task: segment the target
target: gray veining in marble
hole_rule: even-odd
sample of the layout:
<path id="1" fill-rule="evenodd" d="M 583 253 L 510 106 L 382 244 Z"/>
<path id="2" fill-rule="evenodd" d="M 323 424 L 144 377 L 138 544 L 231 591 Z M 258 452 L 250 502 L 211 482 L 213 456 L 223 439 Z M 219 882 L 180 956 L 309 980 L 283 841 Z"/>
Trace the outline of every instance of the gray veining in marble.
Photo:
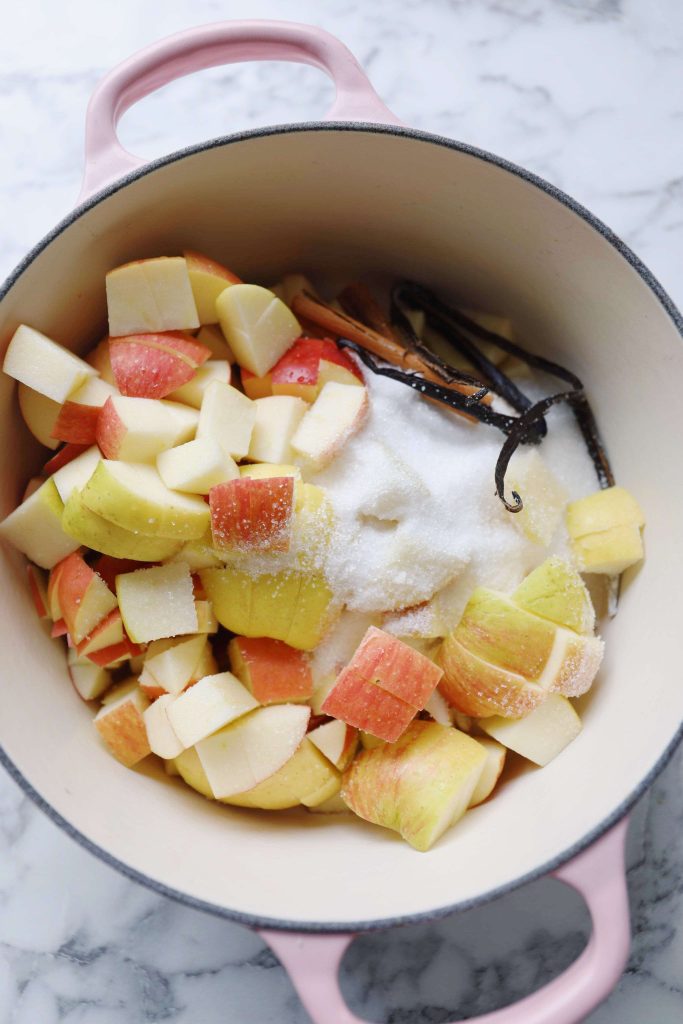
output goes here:
<path id="1" fill-rule="evenodd" d="M 683 11 L 678 0 L 262 0 L 121 0 L 107 5 L 77 0 L 4 3 L 0 53 L 0 271 L 5 274 L 75 201 L 81 172 L 83 115 L 90 91 L 103 71 L 147 42 L 195 23 L 244 16 L 313 21 L 340 35 L 365 65 L 385 102 L 407 123 L 491 149 L 547 177 L 593 210 L 638 251 L 679 305 L 683 304 Z M 259 939 L 242 927 L 188 910 L 130 883 L 77 847 L 38 812 L 4 774 L 0 777 L 0 1024 L 226 1024 L 303 1024 L 307 1018 L 283 972 Z M 588 915 L 578 898 L 560 884 L 544 879 L 482 909 L 439 922 L 363 937 L 351 948 L 343 968 L 343 988 L 353 1010 L 374 1020 L 405 1024 L 449 1021 L 493 1009 L 534 989 L 571 962 L 587 939 Z M 591 1024 L 678 1024 L 683 1018 L 683 755 L 679 752 L 634 815 L 629 842 L 629 879 L 634 935 L 629 967 L 612 997 L 589 1018 Z M 125 116 L 121 136 L 131 150 L 148 157 L 234 129 L 322 115 L 332 96 L 331 85 L 314 69 L 277 64 L 214 69 L 172 85 Z"/>

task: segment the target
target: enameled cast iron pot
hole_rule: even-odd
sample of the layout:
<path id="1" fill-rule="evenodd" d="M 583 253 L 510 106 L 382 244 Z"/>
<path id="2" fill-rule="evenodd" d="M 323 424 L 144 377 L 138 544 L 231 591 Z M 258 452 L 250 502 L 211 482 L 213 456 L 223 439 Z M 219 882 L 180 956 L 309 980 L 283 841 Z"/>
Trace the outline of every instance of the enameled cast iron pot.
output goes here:
<path id="1" fill-rule="evenodd" d="M 82 353 L 105 325 L 104 273 L 127 260 L 197 248 L 237 268 L 244 279 L 269 282 L 286 269 L 376 271 L 419 279 L 475 307 L 508 312 L 529 344 L 572 368 L 587 382 L 619 481 L 636 494 L 647 515 L 647 559 L 635 578 L 626 581 L 618 615 L 605 630 L 608 656 L 599 682 L 584 701 L 585 730 L 554 763 L 511 781 L 495 799 L 472 812 L 424 856 L 381 829 L 316 815 L 250 813 L 211 804 L 151 767 L 127 772 L 94 740 L 91 708 L 76 700 L 66 681 L 63 650 L 43 633 L 31 605 L 20 554 L 2 551 L 0 733 L 2 762 L 23 789 L 67 832 L 106 862 L 157 891 L 260 930 L 287 968 L 312 1018 L 319 1024 L 350 1024 L 356 1020 L 343 1003 L 336 981 L 338 963 L 354 932 L 436 916 L 474 905 L 550 871 L 581 892 L 589 903 L 594 929 L 588 948 L 563 976 L 517 1005 L 477 1019 L 488 1024 L 574 1024 L 611 990 L 626 963 L 629 935 L 623 852 L 626 812 L 668 760 L 681 734 L 683 690 L 679 676 L 683 475 L 680 470 L 679 415 L 683 374 L 682 317 L 646 268 L 604 225 L 553 186 L 489 153 L 402 126 L 380 101 L 356 61 L 340 42 L 319 29 L 286 23 L 239 22 L 210 25 L 173 36 L 138 53 L 101 81 L 88 110 L 85 182 L 79 207 L 30 253 L 5 284 L 0 303 L 0 337 L 4 346 L 23 320 Z M 132 103 L 181 74 L 224 63 L 264 58 L 309 63 L 328 73 L 338 89 L 329 120 L 244 132 L 195 146 L 144 166 L 117 143 L 116 121 Z M 11 379 L 0 379 L 0 428 L 3 437 L 2 514 L 8 514 L 44 456 L 21 422 Z"/>

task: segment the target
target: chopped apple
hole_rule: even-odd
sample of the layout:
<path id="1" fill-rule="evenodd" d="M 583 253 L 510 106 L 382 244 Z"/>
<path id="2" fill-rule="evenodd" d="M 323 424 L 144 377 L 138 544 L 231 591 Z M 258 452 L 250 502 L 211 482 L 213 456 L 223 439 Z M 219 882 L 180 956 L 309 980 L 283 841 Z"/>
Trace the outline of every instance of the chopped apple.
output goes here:
<path id="1" fill-rule="evenodd" d="M 369 407 L 366 388 L 330 382 L 325 385 L 312 406 L 303 418 L 291 441 L 292 448 L 298 458 L 306 468 L 317 470 L 330 462 L 351 436 L 359 430 L 365 421 Z"/>
<path id="2" fill-rule="evenodd" d="M 571 565 L 555 556 L 547 559 L 536 569 L 530 573 L 513 593 L 512 599 L 518 606 L 543 618 L 581 634 L 592 635 L 595 627 L 595 613 L 589 593 L 581 577 Z"/>
<path id="3" fill-rule="evenodd" d="M 505 746 L 540 766 L 545 766 L 559 754 L 579 733 L 582 727 L 581 720 L 568 699 L 560 694 L 550 694 L 545 702 L 524 717 L 513 720 L 496 716 L 482 720 L 479 724 L 485 732 Z"/>
<path id="4" fill-rule="evenodd" d="M 102 667 L 112 668 L 121 666 L 124 662 L 129 661 L 136 657 L 140 654 L 141 648 L 137 645 L 132 643 L 127 636 L 124 635 L 124 639 L 119 643 L 93 651 L 87 655 L 89 660 Z"/>
<path id="5" fill-rule="evenodd" d="M 215 799 L 214 795 L 196 750 L 194 747 L 190 747 L 177 756 L 173 762 L 179 776 L 191 787 L 208 799 Z"/>
<path id="6" fill-rule="evenodd" d="M 66 557 L 61 567 L 59 578 L 59 602 L 63 618 L 66 623 L 67 629 L 73 643 L 78 645 L 117 605 L 116 598 L 104 581 L 85 561 L 77 551 Z"/>
<path id="7" fill-rule="evenodd" d="M 172 491 L 165 486 L 155 468 L 143 464 L 120 461 L 102 460 L 81 492 L 82 503 L 92 512 L 125 530 L 156 537 L 164 537 L 179 541 L 198 539 L 203 536 L 210 522 L 209 508 L 201 498 Z"/>
<path id="8" fill-rule="evenodd" d="M 335 360 L 321 359 L 319 363 L 318 382 L 318 393 L 328 382 L 335 382 L 340 384 L 356 386 L 364 386 L 362 376 L 359 370 L 351 362 L 351 368 Z"/>
<path id="9" fill-rule="evenodd" d="M 126 641 L 121 614 L 117 607 L 115 608 L 96 624 L 86 636 L 76 643 L 76 649 L 79 657 L 89 657 L 98 652 L 122 645 Z"/>
<path id="10" fill-rule="evenodd" d="M 218 322 L 218 315 L 216 311 L 216 301 L 219 295 L 227 288 L 233 285 L 242 283 L 238 277 L 224 266 L 208 257 L 193 251 L 185 251 L 184 255 L 200 324 L 214 324 Z"/>
<path id="11" fill-rule="evenodd" d="M 119 394 L 115 388 L 95 376 L 85 381 L 62 405 L 51 434 L 59 440 L 71 443 L 93 445 L 96 439 L 98 422 L 101 410 L 109 398 Z"/>
<path id="12" fill-rule="evenodd" d="M 256 407 L 256 416 L 248 453 L 249 458 L 260 462 L 273 463 L 287 463 L 292 459 L 291 440 L 307 410 L 306 402 L 300 398 L 285 396 L 274 396 L 257 399 L 254 403 Z"/>
<path id="13" fill-rule="evenodd" d="M 327 339 L 299 338 L 293 345 L 278 361 L 270 371 L 271 391 L 272 395 L 283 395 L 296 396 L 308 402 L 314 401 L 325 383 L 331 380 L 337 380 L 341 383 L 362 384 L 362 375 L 347 355 L 338 348 L 334 341 Z M 324 376 L 320 379 L 321 369 Z"/>
<path id="14" fill-rule="evenodd" d="M 72 460 L 54 472 L 52 478 L 62 501 L 66 504 L 74 490 L 80 490 L 85 485 L 92 475 L 100 460 L 101 456 L 97 447 L 94 445 L 87 448 Z"/>
<path id="15" fill-rule="evenodd" d="M 53 436 L 53 429 L 62 408 L 61 404 L 20 382 L 17 390 L 19 405 L 23 418 L 28 428 L 35 438 L 44 446 L 53 450 L 57 448 L 60 441 Z"/>
<path id="16" fill-rule="evenodd" d="M 196 340 L 200 343 L 209 348 L 214 358 L 218 360 L 226 360 L 232 366 L 236 361 L 234 355 L 231 350 L 219 325 L 218 324 L 202 325 L 196 336 Z"/>
<path id="17" fill-rule="evenodd" d="M 235 676 L 228 671 L 214 675 L 204 677 L 185 692 L 176 697 L 168 707 L 168 713 L 170 724 L 184 747 L 193 746 L 223 727 L 258 707 L 257 702 Z"/>
<path id="18" fill-rule="evenodd" d="M 101 703 L 104 706 L 111 704 L 135 692 L 138 687 L 138 680 L 133 676 L 128 676 L 118 682 L 107 691 L 102 698 Z"/>
<path id="19" fill-rule="evenodd" d="M 301 705 L 284 704 L 261 708 L 239 718 L 197 744 L 196 750 L 213 794 L 220 799 L 247 792 L 274 774 L 288 762 L 304 739 L 311 709 Z"/>
<path id="20" fill-rule="evenodd" d="M 617 575 L 643 558 L 643 548 L 641 530 L 645 521 L 641 509 L 631 494 L 625 488 L 613 486 L 571 503 L 567 509 L 567 527 L 572 543 L 572 549 L 580 571 Z"/>
<path id="21" fill-rule="evenodd" d="M 206 635 L 194 636 L 171 640 L 167 639 L 154 641 L 149 646 L 145 655 L 144 668 L 151 678 L 151 684 L 172 695 L 176 695 L 182 692 L 196 675 L 196 670 L 207 646 Z"/>
<path id="22" fill-rule="evenodd" d="M 396 741 L 406 729 L 418 711 L 423 708 L 442 677 L 443 670 L 421 654 L 391 635 L 371 625 L 348 665 L 341 672 L 322 706 L 322 712 L 390 742 Z"/>
<path id="23" fill-rule="evenodd" d="M 81 698 L 86 701 L 94 700 L 101 696 L 111 686 L 111 674 L 105 669 L 79 657 L 73 649 L 69 649 L 67 656 L 70 677 L 74 687 Z"/>
<path id="24" fill-rule="evenodd" d="M 486 753 L 476 741 L 452 728 L 429 722 L 414 721 L 397 742 L 365 751 L 358 756 L 344 774 L 341 793 L 344 800 L 355 814 L 366 820 L 396 831 L 417 850 L 427 851 L 439 837 L 465 813 L 486 761 Z"/>
<path id="25" fill-rule="evenodd" d="M 154 562 L 169 558 L 180 550 L 182 543 L 169 538 L 149 536 L 122 528 L 93 512 L 83 503 L 81 490 L 74 489 L 65 503 L 62 521 L 63 530 L 76 541 L 74 548 L 82 544 L 94 550 L 113 557 L 148 562 Z"/>
<path id="26" fill-rule="evenodd" d="M 186 260 L 181 257 L 159 257 L 134 261 L 116 268 L 106 274 L 106 289 L 110 336 L 116 337 L 141 332 L 159 332 L 175 330 L 191 330 L 199 327 L 200 323 L 190 281 Z"/>
<path id="27" fill-rule="evenodd" d="M 209 360 L 196 370 L 192 379 L 167 396 L 174 401 L 188 405 L 196 409 L 200 409 L 207 389 L 214 380 L 230 385 L 231 381 L 231 372 L 230 363 L 225 360 Z"/>
<path id="28" fill-rule="evenodd" d="M 46 575 L 36 566 L 29 563 L 26 566 L 29 587 L 36 612 L 39 618 L 44 619 L 50 618 L 48 596 L 48 581 Z"/>
<path id="29" fill-rule="evenodd" d="M 308 733 L 308 738 L 327 759 L 340 771 L 344 771 L 352 761 L 358 748 L 359 738 L 358 730 L 341 721 L 334 720 L 317 727 Z"/>
<path id="30" fill-rule="evenodd" d="M 126 632 L 135 643 L 197 632 L 197 618 L 194 602 L 192 580 L 188 567 L 180 563 L 171 563 L 116 576 L 116 591 Z"/>
<path id="31" fill-rule="evenodd" d="M 137 687 L 102 707 L 94 719 L 95 728 L 114 757 L 127 767 L 132 767 L 151 752 L 143 715 L 150 703 Z"/>
<path id="32" fill-rule="evenodd" d="M 109 353 L 116 385 L 123 396 L 156 399 L 163 399 L 193 379 L 197 370 L 210 356 L 210 350 L 182 332 L 170 332 L 163 334 L 141 334 L 109 339 Z"/>
<path id="33" fill-rule="evenodd" d="M 270 810 L 283 809 L 300 805 L 315 806 L 324 799 L 328 799 L 328 793 L 337 794 L 341 786 L 341 775 L 320 753 L 306 736 L 293 755 L 279 770 L 252 789 L 246 792 L 223 798 L 224 803 L 240 806 Z"/>
<path id="34" fill-rule="evenodd" d="M 486 757 L 479 780 L 472 795 L 468 807 L 474 807 L 484 802 L 492 793 L 502 772 L 506 757 L 506 747 L 492 739 L 478 736 L 477 741 L 486 753 Z M 506 718 L 504 722 L 510 722 Z"/>
<path id="35" fill-rule="evenodd" d="M 151 704 L 143 713 L 143 717 L 151 752 L 165 759 L 171 759 L 177 757 L 186 747 L 177 736 L 170 721 L 169 711 L 176 698 L 170 695 L 162 695 Z"/>
<path id="36" fill-rule="evenodd" d="M 140 562 L 133 559 L 112 557 L 108 555 L 100 555 L 93 564 L 93 568 L 102 578 L 112 592 L 115 592 L 115 579 L 117 575 L 133 571 L 141 568 Z"/>
<path id="37" fill-rule="evenodd" d="M 79 543 L 62 529 L 63 504 L 53 480 L 49 479 L 43 484 L 0 523 L 0 537 L 6 539 L 41 568 L 49 569 L 79 547 Z"/>
<path id="38" fill-rule="evenodd" d="M 190 493 L 207 495 L 216 485 L 239 477 L 239 470 L 233 459 L 223 451 L 217 442 L 208 437 L 201 437 L 160 453 L 156 462 L 158 472 L 165 485 L 170 489 Z"/>
<path id="39" fill-rule="evenodd" d="M 105 458 L 142 463 L 155 461 L 157 455 L 167 449 L 191 440 L 197 428 L 198 418 L 197 412 L 178 403 L 166 402 L 152 399 L 117 396 L 108 398 L 97 418 L 96 441 Z"/>
<path id="40" fill-rule="evenodd" d="M 257 638 L 233 637 L 228 646 L 231 667 L 234 674 L 253 695 L 260 704 L 268 704 L 308 700 L 312 694 L 313 683 L 309 660 L 303 652 L 295 649 L 280 641 L 264 637 Z"/>
<path id="41" fill-rule="evenodd" d="M 109 344 L 109 337 L 105 336 L 86 356 L 86 362 L 90 365 L 98 372 L 101 379 L 111 385 L 116 386 L 116 382 L 111 364 Z"/>
<path id="42" fill-rule="evenodd" d="M 272 396 L 272 379 L 270 373 L 263 376 L 258 376 L 241 367 L 240 376 L 243 390 L 250 399 L 255 400 L 267 397 Z"/>
<path id="43" fill-rule="evenodd" d="M 579 635 L 516 606 L 506 596 L 479 587 L 473 594 L 457 627 L 444 641 L 438 657 L 445 673 L 440 691 L 456 709 L 468 715 L 483 717 L 498 714 L 511 719 L 526 714 L 544 701 L 552 690 L 571 696 L 577 696 L 589 689 L 601 663 L 604 645 L 598 638 Z"/>
<path id="44" fill-rule="evenodd" d="M 290 548 L 294 510 L 294 481 L 291 476 L 260 479 L 241 477 L 218 484 L 211 488 L 209 499 L 213 545 L 218 550 L 240 549 L 244 551 L 255 550 L 286 551 Z"/>
<path id="45" fill-rule="evenodd" d="M 513 517 L 514 522 L 530 540 L 545 547 L 549 545 L 560 523 L 568 498 L 567 492 L 551 471 L 537 450 L 533 449 L 521 453 L 517 453 L 508 470 L 509 488 L 522 495 L 523 509 Z"/>
<path id="46" fill-rule="evenodd" d="M 301 333 L 299 323 L 286 305 L 271 292 L 257 285 L 239 284 L 226 288 L 216 300 L 216 309 L 221 328 L 239 364 L 259 377 L 265 375 Z"/>
<path id="47" fill-rule="evenodd" d="M 206 389 L 202 403 L 197 431 L 197 438 L 208 437 L 218 442 L 227 455 L 237 460 L 247 455 L 256 418 L 256 408 L 253 402 L 232 386 L 214 380 Z"/>
<path id="48" fill-rule="evenodd" d="M 21 324 L 16 330 L 7 348 L 2 370 L 8 375 L 55 402 L 62 403 L 90 377 L 96 376 L 96 370 L 69 351 L 36 330 Z"/>
<path id="49" fill-rule="evenodd" d="M 56 452 L 45 464 L 43 468 L 43 472 L 46 477 L 52 475 L 72 461 L 85 451 L 90 446 L 71 444 L 67 443 Z"/>

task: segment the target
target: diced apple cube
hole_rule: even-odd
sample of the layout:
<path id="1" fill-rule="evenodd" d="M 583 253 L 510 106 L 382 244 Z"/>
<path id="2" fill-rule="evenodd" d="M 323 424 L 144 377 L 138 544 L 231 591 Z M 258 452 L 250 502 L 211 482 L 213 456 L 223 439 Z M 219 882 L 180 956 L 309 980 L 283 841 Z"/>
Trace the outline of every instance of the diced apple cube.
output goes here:
<path id="1" fill-rule="evenodd" d="M 54 437 L 65 442 L 91 445 L 95 442 L 100 411 L 109 398 L 119 394 L 115 388 L 99 378 L 93 377 L 85 381 L 66 401 L 62 406 L 52 431 Z"/>
<path id="2" fill-rule="evenodd" d="M 167 707 L 170 724 L 184 747 L 192 746 L 258 706 L 257 702 L 239 681 L 229 671 L 210 676 L 206 676 L 177 698 Z"/>
<path id="3" fill-rule="evenodd" d="M 307 700 L 312 694 L 313 682 L 309 660 L 305 653 L 288 646 L 280 641 L 264 637 L 258 638 L 236 637 L 230 641 L 228 648 L 231 667 L 234 674 L 249 690 L 260 704 Z"/>
<path id="4" fill-rule="evenodd" d="M 239 470 L 233 459 L 225 453 L 216 441 L 208 437 L 201 437 L 160 453 L 157 457 L 157 469 L 161 478 L 168 488 L 195 494 L 208 494 L 215 485 L 239 477 Z"/>
<path id="5" fill-rule="evenodd" d="M 299 323 L 287 306 L 271 292 L 257 285 L 239 284 L 228 288 L 221 293 L 216 302 L 216 308 L 221 328 L 239 364 L 258 376 L 263 376 L 278 360 L 301 333 Z"/>
<path id="6" fill-rule="evenodd" d="M 253 402 L 230 385 L 214 380 L 206 389 L 202 403 L 197 431 L 197 438 L 209 437 L 221 445 L 226 454 L 237 460 L 247 455 L 256 418 L 256 409 Z"/>
<path id="7" fill-rule="evenodd" d="M 59 577 L 59 604 L 72 642 L 78 645 L 117 605 L 116 598 L 104 581 L 85 561 L 80 553 L 74 552 L 64 560 Z"/>
<path id="8" fill-rule="evenodd" d="M 59 446 L 59 440 L 53 436 L 52 432 L 62 407 L 60 403 L 43 395 L 24 384 L 19 383 L 17 392 L 20 410 L 28 428 L 35 438 L 44 446 L 53 450 Z"/>
<path id="9" fill-rule="evenodd" d="M 200 323 L 204 325 L 214 324 L 218 322 L 218 315 L 216 311 L 216 299 L 229 286 L 242 283 L 240 279 L 223 265 L 204 255 L 193 251 L 185 251 L 183 255 L 186 261 L 191 286 L 196 305 Z"/>
<path id="10" fill-rule="evenodd" d="M 110 335 L 115 337 L 129 335 L 140 332 L 159 332 L 175 330 L 191 330 L 199 327 L 200 323 L 192 290 L 186 260 L 181 257 L 161 257 L 136 261 L 116 268 L 106 275 L 106 288 Z"/>
<path id="11" fill-rule="evenodd" d="M 212 488 L 209 495 L 212 534 L 214 547 L 220 550 L 288 550 L 290 545 L 294 511 L 294 479 L 288 476 L 261 479 L 242 477 L 219 484 Z"/>
<path id="12" fill-rule="evenodd" d="M 102 707 L 94 719 L 94 724 L 102 739 L 114 757 L 127 767 L 132 767 L 151 752 L 149 744 L 143 716 L 149 702 L 139 688 L 135 688 Z"/>
<path id="13" fill-rule="evenodd" d="M 572 541 L 572 548 L 580 571 L 617 575 L 643 558 L 643 546 L 640 532 L 645 522 L 643 514 L 638 504 L 630 493 L 622 487 L 613 486 L 594 493 L 569 505 L 566 518 L 568 531 Z"/>
<path id="14" fill-rule="evenodd" d="M 169 558 L 180 550 L 182 543 L 165 537 L 149 536 L 136 530 L 130 531 L 120 527 L 90 510 L 83 501 L 81 491 L 74 489 L 67 500 L 62 517 L 62 525 L 65 532 L 76 540 L 78 545 L 83 545 L 112 557 L 145 562 L 155 562 Z"/>
<path id="15" fill-rule="evenodd" d="M 96 376 L 95 369 L 66 349 L 31 327 L 20 325 L 16 330 L 6 351 L 3 367 L 5 373 L 55 402 L 61 403 L 88 378 Z"/>
<path id="16" fill-rule="evenodd" d="M 100 651 L 124 644 L 126 639 L 123 628 L 122 618 L 119 609 L 115 608 L 92 629 L 90 633 L 77 643 L 76 648 L 79 657 L 88 657 Z"/>
<path id="17" fill-rule="evenodd" d="M 581 721 L 569 700 L 560 694 L 550 694 L 545 701 L 522 719 L 509 719 L 496 716 L 483 719 L 478 723 L 486 733 L 508 748 L 513 750 L 539 766 L 545 766 L 558 755 L 580 733 L 582 726 Z"/>
<path id="18" fill-rule="evenodd" d="M 188 567 L 179 562 L 143 569 L 116 577 L 117 596 L 126 631 L 131 639 L 138 643 L 195 632 L 197 628 L 197 618 L 194 602 L 192 580 Z"/>
<path id="19" fill-rule="evenodd" d="M 317 727 L 308 733 L 308 738 L 326 758 L 340 770 L 344 771 L 351 762 L 358 746 L 359 738 L 357 730 L 343 722 L 337 720 L 333 720 Z"/>
<path id="20" fill-rule="evenodd" d="M 107 400 L 98 418 L 96 434 L 97 444 L 106 458 L 141 463 L 153 461 L 160 452 L 191 439 L 197 429 L 198 413 L 178 403 L 164 402 L 153 399 L 116 396 Z"/>
<path id="21" fill-rule="evenodd" d="M 185 748 L 172 727 L 169 717 L 169 709 L 176 698 L 170 695 L 161 695 L 144 712 L 143 717 L 150 748 L 153 753 L 165 759 L 176 758 Z"/>
<path id="22" fill-rule="evenodd" d="M 80 659 L 73 649 L 69 649 L 67 657 L 70 677 L 74 687 L 81 698 L 87 701 L 94 700 L 101 696 L 111 686 L 111 674 L 105 669 L 85 659 Z"/>
<path id="23" fill-rule="evenodd" d="M 196 336 L 196 340 L 210 349 L 213 358 L 217 360 L 227 360 L 230 365 L 233 365 L 236 361 L 220 327 L 217 323 L 216 324 L 202 325 Z"/>
<path id="24" fill-rule="evenodd" d="M 173 640 L 165 639 L 155 641 L 148 646 L 143 666 L 151 678 L 149 682 L 169 694 L 176 695 L 183 691 L 195 676 L 197 668 L 207 645 L 206 636 L 202 635 Z"/>
<path id="25" fill-rule="evenodd" d="M 4 519 L 0 526 L 0 536 L 6 539 L 40 567 L 49 569 L 79 547 L 79 542 L 63 531 L 62 524 L 63 504 L 53 480 L 49 478 L 44 484 Z"/>
<path id="26" fill-rule="evenodd" d="M 358 431 L 364 423 L 368 410 L 367 392 L 365 388 L 330 382 L 325 385 L 312 406 L 303 418 L 291 441 L 292 449 L 305 467 L 315 470 L 320 469 L 332 459 L 354 433 Z"/>
<path id="27" fill-rule="evenodd" d="M 210 350 L 182 331 L 165 333 L 139 334 L 109 339 L 108 346 L 113 375 L 119 391 L 123 396 L 153 399 L 162 399 L 192 380 L 198 369 L 211 355 Z"/>
<path id="28" fill-rule="evenodd" d="M 192 379 L 171 393 L 168 397 L 177 402 L 184 403 L 196 409 L 200 409 L 208 386 L 215 380 L 229 385 L 231 381 L 231 370 L 230 363 L 226 360 L 209 360 L 196 370 Z"/>
<path id="29" fill-rule="evenodd" d="M 249 458 L 260 462 L 273 463 L 289 463 L 292 457 L 291 440 L 308 408 L 304 399 L 288 396 L 271 396 L 254 401 L 256 408 L 256 417 L 248 454 Z"/>

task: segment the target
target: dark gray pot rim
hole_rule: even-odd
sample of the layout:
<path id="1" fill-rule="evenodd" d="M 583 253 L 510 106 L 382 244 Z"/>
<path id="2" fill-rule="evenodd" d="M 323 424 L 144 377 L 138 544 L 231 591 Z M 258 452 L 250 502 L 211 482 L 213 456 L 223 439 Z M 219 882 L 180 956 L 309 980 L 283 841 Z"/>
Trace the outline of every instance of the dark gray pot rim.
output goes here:
<path id="1" fill-rule="evenodd" d="M 591 845 L 623 818 L 664 769 L 683 739 L 682 724 L 653 767 L 628 796 L 598 825 L 557 856 L 511 882 L 473 898 L 423 912 L 374 920 L 353 922 L 303 922 L 252 915 L 199 899 L 167 886 L 122 862 L 88 838 L 57 812 L 34 788 L 0 745 L 0 762 L 26 795 L 65 833 L 100 860 L 135 882 L 191 908 L 231 920 L 253 929 L 267 929 L 307 933 L 356 933 L 433 920 L 486 903 L 550 873 Z M 80 204 L 34 247 L 9 276 L 0 291 L 0 302 L 19 278 L 45 248 L 82 215 L 131 183 L 163 167 L 208 150 L 260 137 L 320 131 L 361 132 L 405 137 L 465 154 L 506 171 L 534 186 L 564 205 L 597 231 L 632 267 L 657 298 L 683 339 L 683 317 L 657 279 L 624 242 L 588 210 L 565 193 L 540 177 L 503 158 L 464 143 L 415 129 L 358 122 L 305 122 L 294 125 L 273 126 L 236 133 L 182 149 L 150 162 L 118 179 Z"/>

